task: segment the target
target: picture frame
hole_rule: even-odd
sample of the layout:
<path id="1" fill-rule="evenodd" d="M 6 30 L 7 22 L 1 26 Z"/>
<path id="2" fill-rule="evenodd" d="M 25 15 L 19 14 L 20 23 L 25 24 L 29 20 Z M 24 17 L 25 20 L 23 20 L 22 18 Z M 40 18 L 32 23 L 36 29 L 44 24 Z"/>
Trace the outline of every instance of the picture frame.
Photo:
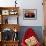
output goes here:
<path id="1" fill-rule="evenodd" d="M 9 13 L 11 15 L 17 15 L 19 13 L 15 10 L 10 10 Z"/>
<path id="2" fill-rule="evenodd" d="M 2 15 L 9 15 L 9 10 L 2 10 Z"/>
<path id="3" fill-rule="evenodd" d="M 37 9 L 23 9 L 23 19 L 26 20 L 36 20 L 37 18 Z"/>

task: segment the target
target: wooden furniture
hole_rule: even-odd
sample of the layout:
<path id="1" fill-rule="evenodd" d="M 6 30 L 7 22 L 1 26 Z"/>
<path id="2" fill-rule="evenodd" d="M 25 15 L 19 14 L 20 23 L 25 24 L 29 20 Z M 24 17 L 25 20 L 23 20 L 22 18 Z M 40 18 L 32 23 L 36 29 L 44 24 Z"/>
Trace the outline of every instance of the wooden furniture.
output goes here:
<path id="1" fill-rule="evenodd" d="M 18 23 L 18 17 L 19 13 L 18 15 L 19 7 L 0 7 L 0 18 L 1 24 L 8 24 L 9 22 L 8 21 L 9 17 L 15 17 L 17 18 L 16 22 L 17 20 L 17 25 Z"/>
<path id="2" fill-rule="evenodd" d="M 20 27 L 18 22 L 18 17 L 19 17 L 18 11 L 19 11 L 19 7 L 0 7 L 0 32 L 2 33 L 0 34 L 1 35 L 1 38 L 0 39 L 2 40 L 0 41 L 0 46 L 18 46 L 18 43 L 19 43 L 19 39 L 17 40 L 14 38 L 16 36 L 12 37 L 13 39 L 11 39 L 7 41 L 7 40 L 5 40 L 3 39 L 2 34 L 3 32 L 5 32 L 5 29 L 7 31 L 7 30 L 10 30 L 11 33 L 13 31 L 14 35 L 16 32 L 19 32 L 20 29 Z M 12 17 L 12 18 L 9 18 L 9 17 Z M 6 31 L 6 34 L 8 35 Z M 9 19 L 11 20 L 9 21 Z M 15 22 L 14 24 L 13 22 Z M 13 22 L 10 21 L 13 21 Z M 14 17 L 16 17 L 14 18 Z M 13 30 L 11 31 L 11 30 Z M 16 19 L 15 19 L 16 18 Z M 13 20 L 12 20 L 13 19 Z M 10 37 L 11 37 L 11 36 Z M 15 39 L 15 40 L 14 39 Z"/>
<path id="3" fill-rule="evenodd" d="M 15 28 L 16 29 L 18 33 L 19 29 L 20 31 L 20 26 L 17 24 L 0 24 L 0 28 L 1 32 L 6 28 L 9 28 L 13 30 L 13 32 Z"/>
<path id="4" fill-rule="evenodd" d="M 46 46 L 46 0 L 43 0 L 43 5 L 44 17 L 44 42 L 45 46 Z"/>

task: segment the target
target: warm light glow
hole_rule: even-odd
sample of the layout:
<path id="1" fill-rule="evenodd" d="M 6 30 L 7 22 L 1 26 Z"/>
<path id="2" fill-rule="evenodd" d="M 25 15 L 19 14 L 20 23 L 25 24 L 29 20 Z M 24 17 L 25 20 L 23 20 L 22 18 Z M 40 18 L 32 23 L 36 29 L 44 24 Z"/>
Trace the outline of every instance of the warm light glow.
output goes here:
<path id="1" fill-rule="evenodd" d="M 14 11 L 13 9 L 12 11 Z"/>
<path id="2" fill-rule="evenodd" d="M 18 32 L 16 31 L 18 30 L 14 29 L 15 32 Z"/>

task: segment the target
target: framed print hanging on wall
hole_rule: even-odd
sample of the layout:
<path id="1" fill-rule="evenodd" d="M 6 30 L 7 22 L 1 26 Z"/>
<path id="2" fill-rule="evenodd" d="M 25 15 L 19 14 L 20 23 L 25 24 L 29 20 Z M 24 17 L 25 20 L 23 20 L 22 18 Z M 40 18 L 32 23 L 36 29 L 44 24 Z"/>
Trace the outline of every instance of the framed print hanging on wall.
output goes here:
<path id="1" fill-rule="evenodd" d="M 35 20 L 37 17 L 37 9 L 23 9 L 23 18 L 26 20 L 32 20 L 30 19 Z"/>

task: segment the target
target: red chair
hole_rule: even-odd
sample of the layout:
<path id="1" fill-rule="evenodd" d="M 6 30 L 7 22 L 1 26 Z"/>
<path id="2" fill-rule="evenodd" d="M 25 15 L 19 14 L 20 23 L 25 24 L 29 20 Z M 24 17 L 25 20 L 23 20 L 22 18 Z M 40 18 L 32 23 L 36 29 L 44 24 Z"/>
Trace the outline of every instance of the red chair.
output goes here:
<path id="1" fill-rule="evenodd" d="M 33 36 L 37 39 L 36 37 L 37 37 L 36 33 L 34 32 L 32 28 L 31 28 L 27 29 L 27 31 L 25 33 L 24 37 L 22 39 L 21 46 L 27 46 L 27 43 L 26 45 L 25 40 Z M 37 40 L 38 41 L 36 45 L 34 46 L 41 46 L 40 42 Z"/>

